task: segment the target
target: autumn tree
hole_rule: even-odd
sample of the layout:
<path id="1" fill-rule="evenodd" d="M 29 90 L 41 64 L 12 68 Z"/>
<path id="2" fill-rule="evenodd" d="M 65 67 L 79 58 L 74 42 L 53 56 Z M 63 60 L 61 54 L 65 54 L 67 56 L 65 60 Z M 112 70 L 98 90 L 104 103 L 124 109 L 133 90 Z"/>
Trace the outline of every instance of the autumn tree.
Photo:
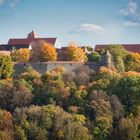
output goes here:
<path id="1" fill-rule="evenodd" d="M 124 111 L 123 106 L 120 101 L 120 100 L 116 95 L 112 95 L 110 98 L 110 103 L 112 107 L 113 116 L 114 124 L 117 123 L 118 123 L 119 120 L 124 117 Z"/>
<path id="2" fill-rule="evenodd" d="M 13 117 L 11 113 L 4 110 L 1 110 L 0 108 L 0 140 L 13 140 L 13 134 L 14 128 L 13 130 L 14 126 L 13 121 Z"/>
<path id="3" fill-rule="evenodd" d="M 23 79 L 28 81 L 29 80 L 39 79 L 40 77 L 40 73 L 38 72 L 34 69 L 33 68 L 32 66 L 28 65 L 28 66 L 24 68 L 23 72 L 17 77 L 19 78 L 23 78 Z"/>
<path id="4" fill-rule="evenodd" d="M 15 130 L 14 139 L 17 140 L 27 140 L 27 139 L 24 129 L 23 129 L 19 126 L 15 126 Z"/>
<path id="5" fill-rule="evenodd" d="M 125 139 L 130 140 L 138 140 L 139 138 L 139 133 L 140 135 L 139 128 L 139 121 L 135 121 L 137 120 L 132 116 L 130 116 L 126 118 L 123 118 L 120 120 L 119 125 L 115 139 L 117 136 L 118 140 L 127 140 Z"/>
<path id="6" fill-rule="evenodd" d="M 36 62 L 49 61 L 56 61 L 57 59 L 57 53 L 55 47 L 51 44 L 44 42 L 40 42 L 38 43 L 33 43 L 32 46 L 31 56 L 31 60 Z"/>
<path id="7" fill-rule="evenodd" d="M 139 105 L 140 93 L 140 76 L 136 76 L 132 75 L 133 76 L 126 76 L 122 77 L 118 84 L 116 89 L 116 93 L 121 100 L 121 102 L 125 105 L 126 113 L 132 113 L 137 106 Z"/>
<path id="8" fill-rule="evenodd" d="M 0 87 L 0 98 L 1 102 L 0 103 L 0 107 L 7 110 L 12 111 L 17 107 L 22 107 L 30 104 L 31 101 L 33 96 L 32 95 L 32 94 L 29 89 L 24 86 L 25 85 L 20 85 L 20 84 L 15 86 L 12 84 L 5 83 L 4 85 Z"/>
<path id="9" fill-rule="evenodd" d="M 63 81 L 65 81 L 65 83 L 69 85 L 70 84 L 74 83 L 79 86 L 80 85 L 86 85 L 90 82 L 88 81 L 92 81 L 92 75 L 94 74 L 94 70 L 93 70 L 88 67 L 84 67 L 80 66 L 71 71 L 65 71 L 62 76 L 63 77 Z"/>
<path id="10" fill-rule="evenodd" d="M 11 55 L 12 59 L 16 61 L 17 62 L 28 62 L 30 58 L 30 50 L 27 48 L 21 48 L 21 49 L 13 51 L 12 53 L 11 51 Z"/>
<path id="11" fill-rule="evenodd" d="M 140 77 L 140 72 L 132 71 L 126 71 L 128 72 L 124 72 L 123 75 L 125 77 L 133 76 L 136 77 L 134 76 L 138 77 L 136 76 Z"/>
<path id="12" fill-rule="evenodd" d="M 93 82 L 93 84 L 92 88 L 98 90 L 103 90 L 107 92 L 109 94 L 113 94 L 114 90 L 115 92 L 116 86 L 121 77 L 121 76 L 118 72 L 117 74 L 117 70 L 114 68 L 100 67 L 98 74 L 96 76 L 96 81 Z"/>
<path id="13" fill-rule="evenodd" d="M 72 94 L 71 92 L 72 96 L 71 94 L 71 104 L 75 106 L 76 105 L 77 106 L 81 106 L 81 107 L 85 104 L 85 100 L 87 95 L 87 91 L 85 90 L 80 89 L 72 92 L 71 90 Z"/>
<path id="14" fill-rule="evenodd" d="M 120 75 L 120 74 L 116 72 L 118 71 L 114 68 L 109 68 L 102 66 L 104 67 L 100 67 L 98 74 L 98 78 L 100 79 L 101 78 L 110 79 L 108 80 L 112 79 L 119 80 L 121 76 Z"/>
<path id="15" fill-rule="evenodd" d="M 17 124 L 17 129 L 16 129 L 19 133 L 17 134 L 16 132 L 16 136 L 21 137 L 21 133 L 22 131 L 22 135 L 25 135 L 23 136 L 28 138 L 26 139 L 33 140 L 31 139 L 40 140 L 48 140 L 48 136 L 51 137 L 53 124 L 53 120 L 54 114 L 57 108 L 58 107 L 56 107 L 52 105 L 47 105 L 49 106 L 31 106 L 27 108 L 17 108 L 14 113 L 14 116 L 16 116 L 15 120 L 16 126 Z"/>
<path id="16" fill-rule="evenodd" d="M 124 57 L 129 53 L 122 47 L 124 46 L 118 45 L 110 45 L 105 49 L 109 51 L 112 56 L 112 59 L 116 68 L 118 71 L 118 72 L 122 72 L 125 71 L 124 63 L 123 59 L 124 61 Z"/>
<path id="17" fill-rule="evenodd" d="M 38 72 L 29 65 L 27 66 L 25 66 L 24 69 L 21 74 L 18 75 L 17 79 L 13 81 L 14 85 L 22 85 L 29 89 L 31 93 L 32 92 L 35 96 L 33 97 L 33 101 L 34 100 L 38 94 L 40 94 L 40 90 L 42 89 L 42 83 L 40 77 L 40 73 Z M 32 102 L 35 103 L 34 101 Z"/>
<path id="18" fill-rule="evenodd" d="M 66 84 L 69 84 L 74 83 L 75 73 L 71 71 L 67 71 L 62 74 L 63 82 L 64 80 Z"/>
<path id="19" fill-rule="evenodd" d="M 101 91 L 93 91 L 91 96 L 90 99 L 91 101 L 90 102 L 86 104 L 86 111 L 87 113 L 86 114 L 91 118 L 89 119 L 94 120 L 93 135 L 94 138 L 98 140 L 106 140 L 108 139 L 112 129 L 113 114 L 111 105 L 109 101 L 109 99 L 106 93 L 105 93 Z"/>
<path id="20" fill-rule="evenodd" d="M 91 100 L 88 104 L 87 102 L 86 109 L 87 113 L 91 119 L 95 120 L 98 117 L 105 117 L 109 118 L 110 122 L 112 122 L 112 118 L 113 116 L 111 104 L 110 105 L 109 99 L 106 93 L 105 93 L 101 91 L 93 91 L 91 94 L 90 100 Z"/>
<path id="21" fill-rule="evenodd" d="M 68 57 L 68 60 L 73 61 L 78 61 L 82 62 L 87 60 L 87 55 L 86 57 L 84 50 L 83 52 L 82 48 L 78 47 L 75 43 L 70 43 L 68 47 L 67 53 Z"/>
<path id="22" fill-rule="evenodd" d="M 56 104 L 63 106 L 67 106 L 69 97 L 70 96 L 69 89 L 70 88 L 66 87 L 64 82 L 62 78 L 62 74 L 64 69 L 62 68 L 64 67 L 59 67 L 57 68 L 52 70 L 48 72 L 45 72 L 42 76 L 41 78 L 44 84 L 43 87 L 44 87 L 43 92 L 44 97 L 46 97 L 46 101 L 44 102 L 48 101 L 49 103 L 53 101 L 55 101 Z"/>
<path id="23" fill-rule="evenodd" d="M 54 139 L 62 140 L 60 139 L 69 140 L 91 140 L 91 136 L 87 127 L 84 126 L 85 122 L 85 116 L 81 115 L 74 115 L 67 113 L 61 109 L 58 109 L 55 114 L 54 119 L 54 123 L 55 137 Z"/>
<path id="24" fill-rule="evenodd" d="M 56 50 L 53 45 L 48 43 L 44 43 L 41 47 L 42 57 L 42 61 L 56 61 L 57 59 L 57 54 Z"/>
<path id="25" fill-rule="evenodd" d="M 76 84 L 77 85 L 86 85 L 88 82 L 89 84 L 89 82 L 91 79 L 91 74 L 92 76 L 94 72 L 95 71 L 91 69 L 88 67 L 84 67 L 80 66 L 76 68 L 72 71 L 75 73 L 74 81 Z"/>
<path id="26" fill-rule="evenodd" d="M 108 140 L 111 132 L 112 127 L 112 123 L 111 125 L 109 118 L 105 117 L 97 117 L 95 121 L 95 125 L 93 131 L 93 137 L 97 140 Z"/>
<path id="27" fill-rule="evenodd" d="M 124 65 L 125 63 L 125 70 L 127 71 L 131 71 L 129 70 L 134 71 L 132 70 L 138 71 L 140 68 L 140 54 L 136 53 L 129 53 L 125 58 L 124 63 L 125 61 Z"/>
<path id="28" fill-rule="evenodd" d="M 106 49 L 107 51 L 108 49 L 111 54 L 114 60 L 116 60 L 119 55 L 122 59 L 125 55 L 126 57 L 127 52 L 128 53 L 123 47 L 124 46 L 118 45 L 109 45 Z"/>
<path id="29" fill-rule="evenodd" d="M 119 73 L 120 72 L 124 72 L 125 71 L 125 67 L 123 58 L 121 58 L 120 56 L 116 58 L 115 62 L 115 66 Z"/>
<path id="30" fill-rule="evenodd" d="M 0 54 L 0 78 L 2 79 L 6 78 L 10 78 L 13 73 L 13 68 L 14 66 L 11 60 L 11 57 L 6 55 Z"/>

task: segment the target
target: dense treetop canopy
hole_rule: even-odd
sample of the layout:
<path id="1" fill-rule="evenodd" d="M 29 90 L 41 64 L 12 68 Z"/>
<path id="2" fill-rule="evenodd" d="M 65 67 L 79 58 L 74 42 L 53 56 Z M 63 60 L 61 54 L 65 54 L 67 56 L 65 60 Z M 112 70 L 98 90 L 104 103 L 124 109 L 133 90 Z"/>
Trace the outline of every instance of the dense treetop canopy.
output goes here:
<path id="1" fill-rule="evenodd" d="M 114 65 L 107 67 L 100 67 L 99 71 L 94 71 L 87 67 L 88 68 L 79 67 L 71 71 L 66 70 L 64 67 L 58 67 L 50 71 L 46 71 L 45 73 L 41 74 L 30 66 L 26 67 L 18 76 L 12 76 L 13 70 L 13 64 L 10 56 L 0 55 L 0 129 L 0 140 L 139 140 L 140 134 L 140 83 L 139 54 L 126 52 L 121 46 L 119 47 L 115 46 L 111 48 L 108 48 L 113 58 Z M 94 53 L 92 57 L 96 59 L 104 53 L 104 49 L 102 52 Z M 47 54 L 48 50 L 44 49 L 45 55 Z"/>

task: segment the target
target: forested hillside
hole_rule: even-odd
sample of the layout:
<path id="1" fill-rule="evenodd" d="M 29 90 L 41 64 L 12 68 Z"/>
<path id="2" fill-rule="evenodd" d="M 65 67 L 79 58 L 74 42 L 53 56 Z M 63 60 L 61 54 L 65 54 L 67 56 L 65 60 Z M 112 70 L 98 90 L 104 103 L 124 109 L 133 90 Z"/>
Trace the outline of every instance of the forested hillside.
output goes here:
<path id="1" fill-rule="evenodd" d="M 140 138 L 140 68 L 139 70 L 140 62 L 140 55 L 126 52 L 122 47 L 109 47 L 108 49 L 112 56 L 113 65 L 110 67 L 100 67 L 99 71 L 96 72 L 89 68 L 83 69 L 85 68 L 80 67 L 72 71 L 65 70 L 63 67 L 59 67 L 51 71 L 48 71 L 43 74 L 40 74 L 31 67 L 26 67 L 22 73 L 16 77 L 12 77 L 12 73 L 14 72 L 10 56 L 0 55 L 0 78 L 1 76 L 0 85 L 0 140 L 139 140 Z M 102 55 L 104 51 L 100 51 L 98 55 Z"/>

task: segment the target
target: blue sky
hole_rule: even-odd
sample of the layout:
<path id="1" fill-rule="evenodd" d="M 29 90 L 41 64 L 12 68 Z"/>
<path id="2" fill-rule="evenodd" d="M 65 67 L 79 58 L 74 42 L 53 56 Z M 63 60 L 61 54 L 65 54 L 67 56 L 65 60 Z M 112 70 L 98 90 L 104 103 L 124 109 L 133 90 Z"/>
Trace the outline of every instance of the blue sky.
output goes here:
<path id="1" fill-rule="evenodd" d="M 75 40 L 79 45 L 88 45 L 93 46 L 96 44 L 109 43 L 140 43 L 140 0 L 0 0 L 0 44 L 7 43 L 9 38 L 23 38 L 32 30 L 38 33 L 38 37 L 58 37 L 61 42 L 63 46 L 67 45 L 69 41 Z"/>

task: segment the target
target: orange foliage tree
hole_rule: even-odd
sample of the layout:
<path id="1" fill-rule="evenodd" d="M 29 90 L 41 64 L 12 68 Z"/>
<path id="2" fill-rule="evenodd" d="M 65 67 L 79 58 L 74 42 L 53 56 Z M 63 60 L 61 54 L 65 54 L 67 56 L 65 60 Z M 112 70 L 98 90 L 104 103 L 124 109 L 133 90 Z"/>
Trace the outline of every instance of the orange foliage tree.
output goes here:
<path id="1" fill-rule="evenodd" d="M 74 43 L 70 43 L 68 47 L 67 53 L 68 57 L 68 60 L 73 61 L 79 61 L 80 62 L 88 60 L 87 59 L 87 57 L 84 51 Z"/>
<path id="2" fill-rule="evenodd" d="M 140 72 L 132 71 L 126 71 L 128 72 L 124 72 L 124 77 L 135 76 L 137 77 L 138 75 L 140 78 Z"/>
<path id="3" fill-rule="evenodd" d="M 41 47 L 42 59 L 42 61 L 56 61 L 57 59 L 57 55 L 56 48 L 51 44 L 47 43 L 43 43 Z"/>
<path id="4" fill-rule="evenodd" d="M 51 44 L 44 42 L 40 42 L 36 43 L 32 43 L 31 59 L 31 60 L 35 62 L 50 61 L 56 61 L 57 59 L 57 53 L 55 47 Z"/>

